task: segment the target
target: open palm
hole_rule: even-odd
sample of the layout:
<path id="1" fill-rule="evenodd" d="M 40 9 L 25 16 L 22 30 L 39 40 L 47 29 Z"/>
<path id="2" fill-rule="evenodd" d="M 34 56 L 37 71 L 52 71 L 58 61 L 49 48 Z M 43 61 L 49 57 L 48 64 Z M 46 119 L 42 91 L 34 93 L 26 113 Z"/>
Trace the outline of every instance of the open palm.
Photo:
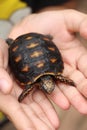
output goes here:
<path id="1" fill-rule="evenodd" d="M 1 69 L 0 70 L 1 75 L 0 76 L 5 78 L 9 82 L 8 86 L 9 90 L 5 90 L 10 94 L 6 95 L 3 95 L 0 91 L 0 109 L 8 115 L 15 125 L 17 129 L 39 129 L 56 129 L 58 126 L 58 121 L 57 116 L 49 100 L 48 101 L 48 97 L 50 98 L 58 105 L 62 108 L 65 109 L 69 108 L 70 104 L 71 104 L 80 112 L 84 114 L 87 114 L 87 103 L 85 99 L 87 96 L 87 73 L 86 69 L 87 61 L 86 62 L 87 56 L 87 52 L 86 50 L 76 35 L 76 32 L 79 32 L 82 37 L 87 38 L 87 31 L 86 27 L 87 23 L 87 17 L 86 15 L 73 10 L 65 10 L 61 11 L 52 11 L 41 13 L 36 14 L 32 14 L 28 16 L 20 23 L 15 26 L 11 32 L 9 36 L 9 37 L 14 39 L 20 35 L 23 34 L 31 32 L 36 32 L 48 35 L 49 34 L 53 36 L 53 40 L 61 52 L 63 58 L 64 64 L 64 70 L 63 75 L 68 76 L 72 79 L 73 79 L 76 84 L 76 88 L 71 86 L 67 86 L 64 84 L 59 83 L 55 88 L 51 95 L 44 95 L 40 90 L 36 90 L 31 93 L 22 103 L 18 103 L 17 99 L 22 90 L 20 88 L 16 83 L 14 78 L 11 79 L 7 72 L 8 61 L 6 44 L 4 42 L 5 48 L 1 45 L 1 53 L 2 51 L 4 56 L 1 55 L 0 54 L 0 59 L 4 58 L 4 60 L 1 60 L 0 65 Z M 9 75 L 12 75 L 11 71 Z M 0 82 L 0 85 L 2 85 L 2 82 Z M 4 86 L 6 85 L 4 81 Z M 8 107 L 5 106 L 8 105 Z M 19 122 L 20 119 L 20 124 Z"/>
<path id="2" fill-rule="evenodd" d="M 33 32 L 37 32 L 42 33 L 47 35 L 49 34 L 53 36 L 53 40 L 57 46 L 60 50 L 63 58 L 65 68 L 64 69 L 64 74 L 65 76 L 69 76 L 72 80 L 73 79 L 76 84 L 76 88 L 62 84 L 58 84 L 58 88 L 57 86 L 54 91 L 50 96 L 51 99 L 57 104 L 64 109 L 66 109 L 70 106 L 70 102 L 79 112 L 86 114 L 84 113 L 87 113 L 87 103 L 85 99 L 84 100 L 84 96 L 87 97 L 87 76 L 86 65 L 87 65 L 86 61 L 87 57 L 87 53 L 86 49 L 82 44 L 78 38 L 76 34 L 76 32 L 80 32 L 78 33 L 85 38 L 87 38 L 87 31 L 86 27 L 87 21 L 87 17 L 86 15 L 76 11 L 72 10 L 64 10 L 62 11 L 52 11 L 36 14 L 31 15 L 25 18 L 22 22 L 15 26 L 9 36 L 15 39 L 18 36 L 25 33 Z"/>

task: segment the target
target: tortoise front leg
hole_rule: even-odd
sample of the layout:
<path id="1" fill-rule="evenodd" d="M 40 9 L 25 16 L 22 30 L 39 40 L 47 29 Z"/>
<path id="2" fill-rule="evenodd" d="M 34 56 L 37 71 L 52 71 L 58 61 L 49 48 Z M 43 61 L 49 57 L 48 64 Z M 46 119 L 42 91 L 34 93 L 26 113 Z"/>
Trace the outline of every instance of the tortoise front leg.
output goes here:
<path id="1" fill-rule="evenodd" d="M 21 102 L 29 93 L 34 87 L 36 85 L 26 85 L 25 89 L 24 89 L 18 98 L 18 101 Z"/>
<path id="2" fill-rule="evenodd" d="M 76 86 L 76 85 L 73 80 L 72 80 L 67 77 L 62 76 L 64 75 L 59 74 L 55 76 L 56 79 L 61 82 L 72 86 Z"/>

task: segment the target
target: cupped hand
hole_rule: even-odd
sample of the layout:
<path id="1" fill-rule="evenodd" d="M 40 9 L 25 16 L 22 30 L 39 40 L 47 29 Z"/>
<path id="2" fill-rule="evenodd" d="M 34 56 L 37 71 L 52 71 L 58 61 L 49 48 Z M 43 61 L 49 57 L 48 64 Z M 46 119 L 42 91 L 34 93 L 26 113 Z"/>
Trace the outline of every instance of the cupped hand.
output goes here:
<path id="1" fill-rule="evenodd" d="M 17 84 L 12 76 L 12 74 L 9 70 L 8 65 L 8 47 L 6 43 L 2 40 L 0 38 L 0 111 L 4 112 L 13 123 L 17 130 L 55 130 L 59 125 L 59 121 L 56 113 L 55 110 L 52 105 L 48 99 L 42 92 L 38 90 L 36 91 L 32 91 L 32 94 L 30 95 L 21 103 L 18 102 L 18 97 L 20 94 L 22 90 Z"/>
<path id="2" fill-rule="evenodd" d="M 87 95 L 87 51 L 86 49 L 78 38 L 76 34 L 77 33 L 79 33 L 83 38 L 87 38 L 87 15 L 77 11 L 73 10 L 63 10 L 59 11 L 52 11 L 44 12 L 36 14 L 32 14 L 28 16 L 21 22 L 14 27 L 9 36 L 10 37 L 14 39 L 18 36 L 25 33 L 34 32 L 42 33 L 47 35 L 49 34 L 53 36 L 53 40 L 61 52 L 63 58 L 64 64 L 64 74 L 65 76 L 69 76 L 72 80 L 73 79 L 76 84 L 76 89 L 75 87 L 67 86 L 63 84 L 58 84 L 58 85 L 50 96 L 51 99 L 62 108 L 65 109 L 67 109 L 70 105 L 70 103 L 80 112 L 84 114 L 87 114 L 87 103 L 86 99 Z"/>

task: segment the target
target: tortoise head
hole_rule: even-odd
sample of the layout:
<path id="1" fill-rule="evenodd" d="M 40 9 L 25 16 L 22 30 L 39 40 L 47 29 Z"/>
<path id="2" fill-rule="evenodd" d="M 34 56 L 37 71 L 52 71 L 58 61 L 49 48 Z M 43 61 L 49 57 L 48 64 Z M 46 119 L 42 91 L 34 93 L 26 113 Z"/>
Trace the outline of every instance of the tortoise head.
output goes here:
<path id="1" fill-rule="evenodd" d="M 55 83 L 52 77 L 53 76 L 48 75 L 44 75 L 46 76 L 43 76 L 39 79 L 41 79 L 41 84 L 40 89 L 42 89 L 44 91 L 49 94 L 53 92 L 51 91 L 53 91 L 55 87 Z"/>

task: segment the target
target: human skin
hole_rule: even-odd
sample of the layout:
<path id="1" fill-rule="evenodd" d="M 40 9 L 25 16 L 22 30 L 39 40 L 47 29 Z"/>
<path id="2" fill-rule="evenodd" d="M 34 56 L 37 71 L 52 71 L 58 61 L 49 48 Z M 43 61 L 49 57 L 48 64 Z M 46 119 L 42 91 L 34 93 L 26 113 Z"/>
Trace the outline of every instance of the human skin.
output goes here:
<path id="1" fill-rule="evenodd" d="M 86 30 L 87 15 L 74 10 L 63 10 L 59 11 L 52 11 L 44 12 L 37 14 L 33 14 L 27 17 L 20 23 L 14 27 L 9 36 L 10 37 L 11 37 L 14 39 L 18 36 L 22 34 L 32 32 L 36 32 L 44 34 L 49 34 L 53 36 L 53 40 L 61 52 L 63 59 L 65 68 L 64 69 L 64 75 L 68 76 L 72 79 L 73 79 L 76 84 L 76 89 L 75 87 L 67 86 L 63 84 L 58 84 L 58 86 L 50 96 L 52 100 L 58 104 L 61 107 L 65 109 L 68 108 L 70 103 L 80 112 L 83 113 L 87 113 L 87 103 L 84 97 L 87 97 L 87 90 L 86 92 L 87 86 L 87 81 L 86 74 L 87 76 L 86 65 L 87 51 L 86 49 L 78 38 L 76 34 L 78 32 L 83 38 L 87 38 L 87 28 Z M 66 98 L 66 103 L 64 99 L 62 98 L 57 97 L 62 95 L 63 93 Z M 27 28 L 26 26 L 27 24 Z M 82 102 L 82 106 L 81 104 Z"/>
<path id="2" fill-rule="evenodd" d="M 36 32 L 41 33 L 46 35 L 49 34 L 53 36 L 53 40 L 59 49 L 62 55 L 64 63 L 64 70 L 63 74 L 70 77 L 76 83 L 76 87 L 68 86 L 64 84 L 59 83 L 55 88 L 51 95 L 45 95 L 40 91 L 39 90 L 33 91 L 33 93 L 25 98 L 23 102 L 21 103 L 18 102 L 17 99 L 22 90 L 21 89 L 15 81 L 12 75 L 11 71 L 9 71 L 8 64 L 8 48 L 7 44 L 3 41 L 1 39 L 0 51 L 1 49 L 0 61 L 1 59 L 0 66 L 0 79 L 3 79 L 8 82 L 4 85 L 2 81 L 0 84 L 1 91 L 0 94 L 0 110 L 7 114 L 10 119 L 14 124 L 18 130 L 26 130 L 31 128 L 33 130 L 39 129 L 41 130 L 43 128 L 44 130 L 48 129 L 52 130 L 56 129 L 59 125 L 59 121 L 57 115 L 50 102 L 48 99 L 48 97 L 60 107 L 63 109 L 68 109 L 72 104 L 80 113 L 85 114 L 87 114 L 87 102 L 85 98 L 87 97 L 87 73 L 86 69 L 87 63 L 87 51 L 86 49 L 76 35 L 77 31 L 83 38 L 87 38 L 87 27 L 86 29 L 87 21 L 87 15 L 74 10 L 62 10 L 60 11 L 48 11 L 40 13 L 30 15 L 25 18 L 18 24 L 14 27 L 9 35 L 9 37 L 14 39 L 20 35 L 23 34 L 31 32 Z M 19 125 L 19 121 L 20 119 L 20 123 Z"/>

